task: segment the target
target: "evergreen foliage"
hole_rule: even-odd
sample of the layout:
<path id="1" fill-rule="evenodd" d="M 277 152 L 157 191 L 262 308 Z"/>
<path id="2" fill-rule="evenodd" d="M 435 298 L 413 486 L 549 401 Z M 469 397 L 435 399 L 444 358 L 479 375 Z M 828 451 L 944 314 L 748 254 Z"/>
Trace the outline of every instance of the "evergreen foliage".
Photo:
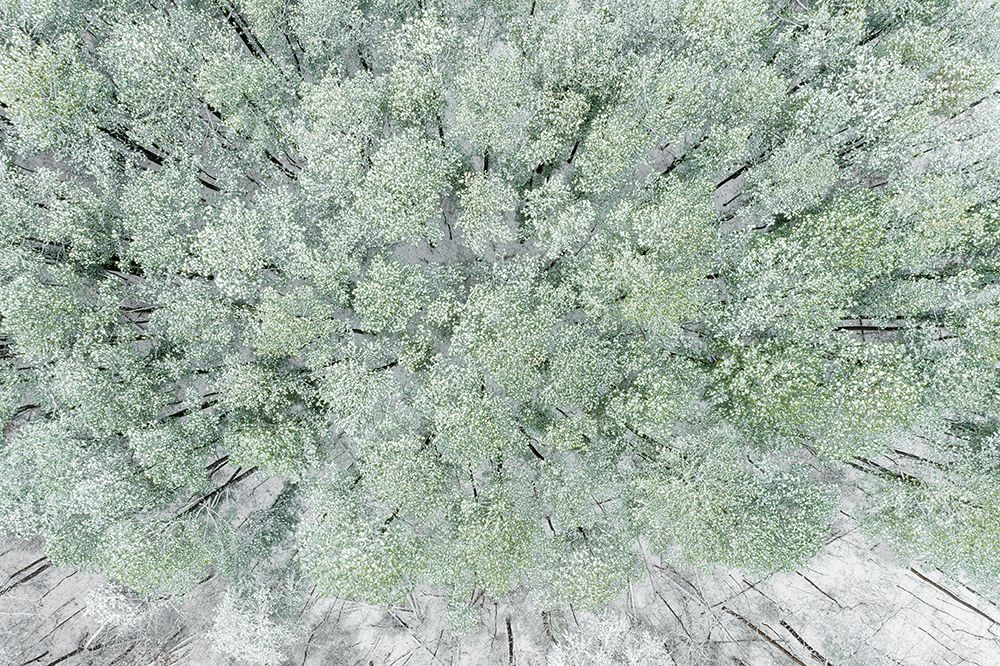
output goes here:
<path id="1" fill-rule="evenodd" d="M 231 577 L 273 559 L 326 594 L 388 606 L 420 583 L 443 588 L 459 625 L 477 599 L 527 589 L 542 607 L 600 607 L 625 589 L 646 546 L 678 562 L 770 571 L 793 568 L 819 551 L 842 496 L 863 485 L 865 523 L 907 556 L 977 579 L 1000 579 L 998 515 L 1000 187 L 997 97 L 1000 68 L 1000 6 L 991 0 L 825 1 L 606 0 L 253 2 L 68 0 L 54 3 L 0 2 L 0 508 L 0 528 L 21 537 L 44 536 L 52 561 L 94 569 L 143 594 L 183 593 L 216 569 Z M 223 601 L 219 644 L 233 656 L 274 664 L 291 630 L 274 619 L 272 594 L 235 589 Z M 284 487 L 268 538 L 233 537 L 252 528 L 213 505 L 250 473 Z M 659 645 L 625 641 L 615 652 L 661 660 Z M 236 470 L 224 489 L 210 479 L 224 462 Z M 573 644 L 562 658 L 576 664 L 594 649 Z"/>

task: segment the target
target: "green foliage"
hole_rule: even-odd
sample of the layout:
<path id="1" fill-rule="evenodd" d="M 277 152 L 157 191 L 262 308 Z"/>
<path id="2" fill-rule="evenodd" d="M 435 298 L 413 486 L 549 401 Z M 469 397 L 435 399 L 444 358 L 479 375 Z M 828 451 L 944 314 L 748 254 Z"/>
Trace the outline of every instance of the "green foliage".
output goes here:
<path id="1" fill-rule="evenodd" d="M 99 73 L 87 65 L 81 56 L 79 42 L 68 32 L 47 43 L 34 44 L 26 34 L 18 30 L 11 39 L 7 40 L 0 61 L 0 97 L 9 108 L 21 136 L 33 149 L 42 150 L 68 151 L 83 144 L 95 134 L 107 115 L 108 91 Z"/>
<path id="2" fill-rule="evenodd" d="M 381 135 L 382 123 L 380 108 L 384 96 L 383 83 L 362 71 L 346 79 L 332 74 L 312 84 L 303 84 L 301 118 L 294 124 L 293 135 L 298 150 L 310 166 L 300 177 L 304 191 L 314 204 L 342 206 L 351 201 L 354 189 L 365 173 L 365 162 L 372 150 L 372 142 Z M 361 230 L 356 228 L 352 233 L 359 234 Z"/>
<path id="3" fill-rule="evenodd" d="M 635 482 L 642 490 L 635 515 L 656 551 L 665 551 L 674 547 L 680 561 L 701 564 L 722 564 L 758 571 L 770 571 L 788 569 L 819 551 L 831 520 L 836 500 L 830 489 L 808 480 L 801 468 L 745 471 L 737 462 L 745 451 L 731 432 L 717 431 L 693 435 L 677 440 L 675 446 L 662 449 L 650 475 L 638 478 Z"/>
<path id="4" fill-rule="evenodd" d="M 330 341 L 343 331 L 343 324 L 334 320 L 334 308 L 309 287 L 300 287 L 288 293 L 280 293 L 268 288 L 260 296 L 260 301 L 256 311 L 256 320 L 248 332 L 249 341 L 259 358 L 269 360 L 291 357 L 299 357 L 308 362 L 315 360 L 328 360 L 331 349 Z"/>
<path id="5" fill-rule="evenodd" d="M 214 277 L 213 281 L 225 298 L 245 298 L 261 288 L 261 272 L 268 264 L 270 258 L 266 235 L 267 231 L 267 222 L 261 210 L 230 199 L 215 210 L 213 223 L 202 227 L 193 242 L 195 256 L 189 263 L 192 269 L 204 275 Z"/>
<path id="6" fill-rule="evenodd" d="M 561 176 L 555 176 L 540 187 L 529 193 L 525 200 L 524 213 L 527 222 L 525 231 L 526 235 L 534 240 L 543 256 L 551 258 L 576 248 L 588 235 L 594 224 L 596 215 L 592 204 L 585 199 L 578 200 L 570 187 Z"/>
<path id="7" fill-rule="evenodd" d="M 85 346 L 91 341 L 101 337 L 102 313 L 89 306 L 79 291 L 79 281 L 68 275 L 65 283 L 37 279 L 34 275 L 22 275 L 7 284 L 2 299 L 2 306 L 5 313 L 4 321 L 0 325 L 5 336 L 9 338 L 17 353 L 28 359 L 41 361 L 70 352 L 74 346 Z"/>
<path id="8" fill-rule="evenodd" d="M 108 39 L 101 42 L 96 52 L 97 59 L 116 83 L 116 105 L 131 121 L 130 134 L 139 141 L 165 147 L 179 146 L 192 151 L 200 140 L 197 111 L 191 103 L 193 89 L 192 73 L 199 71 L 203 61 L 202 56 L 221 46 L 222 42 L 210 23 L 197 13 L 178 6 L 176 12 L 151 14 L 142 22 L 129 20 L 127 16 L 111 21 Z M 163 40 L 159 36 L 165 33 L 177 35 L 177 39 Z M 115 18 L 115 12 L 109 12 L 109 19 Z"/>
<path id="9" fill-rule="evenodd" d="M 190 171 L 176 164 L 157 171 L 140 172 L 127 184 L 120 201 L 123 228 L 129 240 L 124 253 L 145 271 L 170 273 L 183 269 L 192 250 L 192 244 L 199 217 L 203 210 L 199 200 L 200 186 Z"/>
<path id="10" fill-rule="evenodd" d="M 353 494 L 343 482 L 322 482 L 312 489 L 306 501 L 307 508 L 298 537 L 300 548 L 298 559 L 303 570 L 317 585 L 323 594 L 331 595 L 379 604 L 389 604 L 400 598 L 412 583 L 412 578 L 419 564 L 416 543 L 408 528 L 394 518 L 394 514 L 373 513 Z"/>
<path id="11" fill-rule="evenodd" d="M 203 366 L 212 367 L 225 355 L 235 337 L 234 323 L 230 309 L 211 284 L 198 280 L 183 281 L 176 289 L 172 289 L 162 294 L 162 303 L 151 313 L 148 329 L 158 335 L 165 346 L 174 347 L 181 353 L 188 364 L 197 367 Z"/>
<path id="12" fill-rule="evenodd" d="M 563 309 L 562 294 L 544 285 L 534 285 L 527 266 L 518 264 L 511 272 L 497 274 L 491 281 L 475 286 L 469 294 L 464 307 L 462 319 L 455 332 L 452 344 L 455 350 L 486 371 L 504 392 L 518 400 L 524 400 L 543 379 L 543 366 L 549 354 L 549 348 L 555 333 L 554 328 Z"/>
<path id="13" fill-rule="evenodd" d="M 438 225 L 440 214 L 440 200 L 448 185 L 451 167 L 448 153 L 442 146 L 415 133 L 406 132 L 388 138 L 371 159 L 371 167 L 360 184 L 356 204 L 356 221 L 350 220 L 386 243 L 413 243 L 423 239 L 436 240 L 442 235 Z"/>
<path id="14" fill-rule="evenodd" d="M 313 465 L 318 457 L 317 428 L 311 423 L 287 419 L 274 423 L 247 423 L 233 426 L 224 436 L 223 444 L 235 464 L 245 468 L 258 467 L 267 473 L 297 480 Z"/>
<path id="15" fill-rule="evenodd" d="M 98 566 L 114 580 L 139 592 L 151 595 L 155 593 L 182 594 L 194 588 L 205 576 L 211 563 L 210 535 L 202 525 L 192 520 L 181 520 L 166 524 L 145 520 L 133 520 L 115 524 L 108 532 L 97 562 Z"/>
<path id="16" fill-rule="evenodd" d="M 417 123 L 435 118 L 444 110 L 444 95 L 449 77 L 449 71 L 455 60 L 458 35 L 455 27 L 444 24 L 430 13 L 406 21 L 395 35 L 392 44 L 393 65 L 388 75 L 388 107 L 392 116 L 406 123 Z"/>
<path id="17" fill-rule="evenodd" d="M 52 561 L 99 570 L 145 594 L 182 593 L 216 567 L 230 581 L 249 570 L 345 598 L 390 605 L 418 584 L 441 587 L 455 623 L 473 623 L 478 601 L 522 590 L 547 608 L 605 605 L 626 586 L 645 547 L 691 565 L 742 567 L 761 572 L 793 568 L 820 550 L 841 493 L 861 498 L 857 510 L 904 555 L 985 580 L 998 577 L 992 438 L 1000 425 L 999 174 L 995 151 L 1000 16 L 995 2 L 795 2 L 680 0 L 492 2 L 249 0 L 240 3 L 0 2 L 0 423 L 0 529 L 23 537 L 44 536 Z M 274 664 L 286 635 L 277 614 L 281 585 L 259 599 L 244 585 L 225 598 L 218 642 L 233 657 Z M 283 499 L 271 511 L 252 504 L 273 493 Z"/>
<path id="18" fill-rule="evenodd" d="M 485 590 L 487 594 L 498 595 L 517 586 L 523 578 L 532 555 L 530 546 L 538 526 L 533 525 L 525 514 L 523 500 L 516 494 L 522 491 L 518 488 L 511 488 L 501 481 L 496 481 L 480 496 L 462 503 L 455 538 L 458 549 L 459 565 L 464 572 L 472 572 L 476 587 Z"/>
<path id="19" fill-rule="evenodd" d="M 204 414 L 184 420 L 172 419 L 164 424 L 129 430 L 129 444 L 133 449 L 136 461 L 154 484 L 171 489 L 186 488 L 206 490 L 209 482 L 201 472 L 207 461 L 207 452 L 214 436 L 217 425 L 212 417 Z"/>
<path id="20" fill-rule="evenodd" d="M 471 174 L 467 177 L 465 187 L 461 193 L 461 212 L 456 222 L 457 228 L 463 233 L 466 246 L 478 255 L 484 255 L 488 249 L 496 249 L 514 240 L 508 213 L 513 212 L 516 202 L 516 195 L 512 187 L 502 178 L 487 174 Z"/>
<path id="21" fill-rule="evenodd" d="M 438 461 L 431 450 L 429 437 L 422 441 L 412 438 L 402 438 L 394 440 L 362 442 L 358 450 L 358 470 L 361 476 L 361 487 L 374 501 L 399 513 L 402 517 L 420 520 L 429 520 L 449 505 L 449 480 L 447 476 L 447 468 Z"/>
<path id="22" fill-rule="evenodd" d="M 596 610 L 603 607 L 618 597 L 621 591 L 636 574 L 636 560 L 627 543 L 620 542 L 615 535 L 605 533 L 580 530 L 573 534 L 552 539 L 536 546 L 540 555 L 535 575 L 532 579 L 537 589 L 537 603 L 543 608 L 556 608 L 563 604 L 571 604 L 574 609 Z"/>
<path id="23" fill-rule="evenodd" d="M 949 575 L 967 578 L 985 585 L 994 585 L 1000 560 L 1000 535 L 997 497 L 1000 472 L 1000 436 L 983 430 L 980 424 L 965 424 L 963 438 L 946 437 L 944 449 L 950 455 L 945 474 L 940 469 L 931 483 L 910 477 L 881 479 L 875 489 L 875 499 L 867 508 L 865 519 L 869 527 L 889 541 L 905 559 L 939 567 Z"/>
<path id="24" fill-rule="evenodd" d="M 429 298 L 429 286 L 427 276 L 414 266 L 409 266 L 396 261 L 375 257 L 365 277 L 356 288 L 354 294 L 354 309 L 363 328 L 374 333 L 385 332 L 401 332 L 405 330 L 410 319 L 419 312 Z"/>

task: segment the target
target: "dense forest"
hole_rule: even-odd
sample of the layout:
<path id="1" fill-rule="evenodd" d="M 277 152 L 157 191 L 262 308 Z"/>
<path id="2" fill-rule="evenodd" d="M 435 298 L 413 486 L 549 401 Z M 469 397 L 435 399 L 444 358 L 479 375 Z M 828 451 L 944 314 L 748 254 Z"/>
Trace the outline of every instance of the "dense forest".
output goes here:
<path id="1" fill-rule="evenodd" d="M 975 590 L 1000 586 L 1000 79 L 1000 4 L 986 0 L 188 0 L 2 1 L 0 15 L 0 534 L 42 546 L 48 563 L 107 577 L 91 596 L 109 619 L 121 605 L 184 596 L 211 577 L 220 588 L 214 646 L 240 663 L 279 664 L 301 632 L 295 610 L 312 595 L 390 608 L 424 589 L 442 596 L 441 624 L 456 637 L 481 630 L 485 605 L 519 596 L 543 615 L 603 609 L 651 576 L 650 557 L 683 571 L 738 570 L 759 579 L 809 563 L 846 515 L 904 566 L 924 565 Z M 642 631 L 617 663 L 684 663 L 655 632 Z M 603 646 L 584 656 L 551 655 L 554 664 L 613 663 Z M 267 483 L 266 501 L 240 501 L 239 487 Z"/>

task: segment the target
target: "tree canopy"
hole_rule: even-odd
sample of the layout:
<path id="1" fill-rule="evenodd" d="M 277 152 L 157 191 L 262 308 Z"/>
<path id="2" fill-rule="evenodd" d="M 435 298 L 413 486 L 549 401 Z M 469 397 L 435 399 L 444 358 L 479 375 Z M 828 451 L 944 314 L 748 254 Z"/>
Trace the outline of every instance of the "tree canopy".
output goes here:
<path id="1" fill-rule="evenodd" d="M 256 568 L 314 583 L 320 593 L 387 606 L 419 584 L 444 590 L 458 626 L 470 603 L 521 589 L 546 609 L 569 603 L 597 609 L 627 588 L 647 550 L 696 566 L 722 565 L 763 572 L 792 568 L 819 552 L 837 510 L 846 508 L 901 555 L 975 580 L 999 580 L 1000 396 L 1000 185 L 997 98 L 1000 69 L 1000 6 L 989 0 L 807 1 L 607 0 L 245 0 L 0 2 L 0 364 L 0 529 L 21 537 L 43 536 L 53 562 L 98 570 L 143 594 L 183 593 L 215 569 L 235 580 L 223 608 L 251 636 L 258 626 L 288 632 L 271 614 L 280 592 L 263 573 L 250 591 L 238 572 Z M 232 486 L 251 474 L 281 482 L 280 502 L 253 512 L 263 537 L 239 513 L 214 510 L 222 464 Z"/>

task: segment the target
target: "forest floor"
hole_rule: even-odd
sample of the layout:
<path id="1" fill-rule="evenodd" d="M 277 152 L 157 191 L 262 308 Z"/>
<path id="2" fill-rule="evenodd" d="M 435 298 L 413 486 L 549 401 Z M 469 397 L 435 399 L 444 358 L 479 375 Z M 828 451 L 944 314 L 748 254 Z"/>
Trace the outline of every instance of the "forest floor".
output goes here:
<path id="1" fill-rule="evenodd" d="M 604 616 L 617 619 L 622 632 L 641 625 L 661 636 L 681 664 L 874 666 L 884 664 L 907 666 L 994 666 L 1000 663 L 1000 602 L 943 576 L 939 571 L 897 565 L 885 548 L 865 538 L 846 514 L 842 514 L 821 555 L 799 570 L 757 580 L 731 569 L 697 573 L 674 568 L 655 558 L 647 558 L 648 578 L 634 583 Z M 112 628 L 100 627 L 88 613 L 86 593 L 101 581 L 101 576 L 50 565 L 37 543 L 9 542 L 0 544 L 0 664 L 15 666 L 166 664 L 210 666 L 230 663 L 211 647 L 212 612 L 222 589 L 212 577 L 182 601 L 154 600 L 148 622 L 136 633 L 120 635 Z M 541 666 L 554 640 L 579 626 L 585 632 L 595 625 L 595 616 L 569 608 L 544 615 L 522 599 L 483 604 L 481 629 L 458 639 L 444 629 L 444 600 L 431 591 L 419 591 L 404 605 L 385 611 L 355 603 L 310 596 L 301 613 L 306 630 L 288 652 L 287 664 L 344 666 L 497 665 Z"/>

